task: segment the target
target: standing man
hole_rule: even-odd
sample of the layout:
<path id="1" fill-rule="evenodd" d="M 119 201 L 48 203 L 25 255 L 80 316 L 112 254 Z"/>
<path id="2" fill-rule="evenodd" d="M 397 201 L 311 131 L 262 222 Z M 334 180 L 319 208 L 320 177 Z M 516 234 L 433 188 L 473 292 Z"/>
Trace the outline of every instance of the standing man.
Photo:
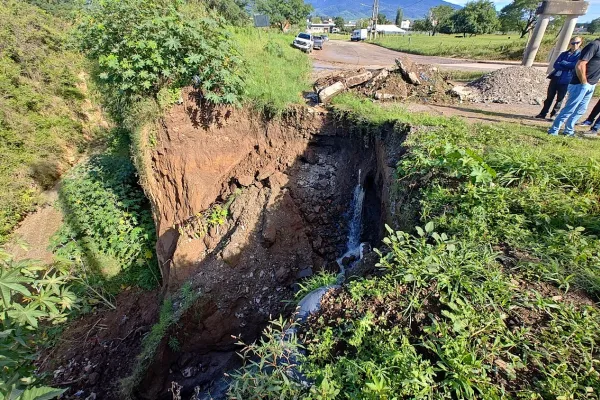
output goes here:
<path id="1" fill-rule="evenodd" d="M 560 54 L 553 65 L 553 71 L 549 76 L 550 80 L 547 92 L 547 96 L 544 102 L 543 109 L 535 118 L 544 119 L 549 111 L 555 98 L 557 98 L 550 115 L 551 120 L 560 111 L 563 100 L 568 90 L 568 86 L 571 82 L 575 74 L 574 70 L 579 59 L 580 53 L 579 49 L 582 42 L 582 38 L 578 36 L 572 39 L 568 50 Z"/>
<path id="2" fill-rule="evenodd" d="M 595 86 L 600 79 L 600 37 L 591 42 L 582 50 L 580 58 L 575 69 L 575 74 L 568 88 L 568 97 L 565 105 L 556 118 L 552 126 L 548 129 L 548 133 L 552 135 L 557 135 L 564 122 L 565 123 L 564 134 L 573 138 L 574 134 L 575 125 L 579 119 L 585 112 L 595 90 Z"/>

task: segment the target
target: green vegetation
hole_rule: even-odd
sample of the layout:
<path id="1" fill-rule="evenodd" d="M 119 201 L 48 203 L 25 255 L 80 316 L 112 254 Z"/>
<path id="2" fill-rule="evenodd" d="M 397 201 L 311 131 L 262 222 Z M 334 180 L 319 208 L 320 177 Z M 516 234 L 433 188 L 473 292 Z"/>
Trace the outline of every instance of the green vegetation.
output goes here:
<path id="1" fill-rule="evenodd" d="M 448 71 L 442 71 L 446 78 L 453 81 L 464 82 L 469 82 L 480 78 L 487 73 L 485 72 L 478 71 L 458 70 L 452 70 Z"/>
<path id="2" fill-rule="evenodd" d="M 432 36 L 417 34 L 406 36 L 390 36 L 378 38 L 375 44 L 394 50 L 415 54 L 435 56 L 443 56 L 472 59 L 489 60 L 521 60 L 526 44 L 526 39 L 519 39 L 517 35 L 480 35 L 469 37 L 457 37 L 453 35 L 441 35 Z M 550 51 L 554 43 L 553 37 L 546 36 L 536 56 L 536 61 L 543 62 L 547 60 Z"/>
<path id="3" fill-rule="evenodd" d="M 35 376 L 33 361 L 36 357 L 36 353 L 49 327 L 64 322 L 69 311 L 77 307 L 77 296 L 71 291 L 70 284 L 74 280 L 71 269 L 63 265 L 43 266 L 27 261 L 16 262 L 0 248 L 0 342 L 0 399 L 22 400 L 43 398 L 48 399 L 56 397 L 65 391 L 41 386 Z"/>
<path id="4" fill-rule="evenodd" d="M 68 49 L 65 32 L 67 24 L 36 7 L 20 1 L 0 0 L 0 8 L 0 97 L 0 153 L 2 157 L 0 168 L 0 243 L 6 242 L 9 234 L 20 220 L 38 204 L 40 192 L 53 186 L 60 175 L 74 159 L 77 153 L 85 144 L 84 131 L 90 139 L 92 132 L 86 132 L 82 117 L 82 100 L 85 95 L 78 87 L 83 82 L 77 77 L 83 65 L 81 56 Z"/>
<path id="5" fill-rule="evenodd" d="M 183 1 L 137 0 L 108 0 L 93 6 L 86 15 L 79 28 L 80 42 L 87 55 L 97 63 L 100 70 L 99 79 L 122 98 L 129 100 L 142 95 L 155 95 L 164 87 L 179 87 L 190 84 L 193 79 L 207 101 L 217 104 L 236 104 L 242 92 L 242 83 L 238 74 L 240 62 L 222 25 L 217 20 L 207 17 L 202 17 Z"/>
<path id="6" fill-rule="evenodd" d="M 268 15 L 272 24 L 278 26 L 282 32 L 288 24 L 299 25 L 306 21 L 309 14 L 313 9 L 312 5 L 304 3 L 304 0 L 256 0 L 255 5 L 257 11 L 262 14 Z"/>
<path id="7" fill-rule="evenodd" d="M 324 286 L 334 285 L 337 281 L 337 275 L 334 273 L 326 271 L 321 271 L 316 274 L 306 279 L 301 283 L 299 283 L 299 289 L 294 296 L 296 300 L 301 300 L 305 296 L 314 290 Z"/>
<path id="8" fill-rule="evenodd" d="M 142 349 L 140 353 L 137 357 L 131 375 L 121 381 L 122 394 L 124 398 L 131 398 L 135 387 L 139 384 L 153 359 L 160 345 L 165 339 L 170 328 L 177 323 L 184 314 L 197 300 L 200 294 L 194 291 L 189 282 L 182 286 L 180 290 L 173 296 L 169 296 L 164 300 L 160 310 L 158 322 L 152 328 L 150 332 L 144 339 L 142 343 Z M 176 337 L 169 337 L 167 341 L 167 346 L 179 346 L 179 342 Z"/>
<path id="9" fill-rule="evenodd" d="M 288 107 L 301 101 L 302 92 L 310 89 L 309 81 L 311 70 L 310 60 L 305 54 L 291 47 L 294 36 L 267 31 L 252 29 L 235 29 L 233 33 L 233 38 L 237 45 L 245 68 L 243 77 L 246 93 L 245 99 L 252 107 L 268 116 L 279 115 Z"/>
<path id="10" fill-rule="evenodd" d="M 243 368 L 234 378 L 234 388 L 244 387 L 248 393 L 269 379 L 272 385 L 295 391 L 297 398 L 391 399 L 396 398 L 438 399 L 449 398 L 514 398 L 543 399 L 594 398 L 600 390 L 600 375 L 597 370 L 600 359 L 600 312 L 594 302 L 600 298 L 600 143 L 590 140 L 555 138 L 538 129 L 514 125 L 471 125 L 459 119 L 413 114 L 397 106 L 384 107 L 346 94 L 334 99 L 335 114 L 352 121 L 362 130 L 380 131 L 382 125 L 409 124 L 413 126 L 405 144 L 408 151 L 397 167 L 397 183 L 392 190 L 408 206 L 416 203 L 418 220 L 408 232 L 389 230 L 380 257 L 381 276 L 351 282 L 324 301 L 321 313 L 310 319 L 300 337 L 306 352 L 303 356 L 299 345 L 287 347 L 265 342 L 281 342 L 281 333 L 267 334 L 260 343 L 246 347 L 245 354 L 248 359 L 270 348 L 268 361 L 285 356 L 290 362 L 279 362 L 272 375 L 262 369 Z M 293 378 L 287 379 L 277 371 L 290 364 L 313 384 L 310 390 Z M 324 395 L 314 393 L 325 387 Z"/>
<path id="11" fill-rule="evenodd" d="M 63 179 L 59 194 L 59 202 L 65 216 L 65 223 L 53 240 L 54 252 L 62 258 L 79 266 L 81 275 L 85 273 L 91 286 L 98 286 L 98 290 L 108 288 L 111 293 L 117 293 L 122 285 L 130 286 L 135 285 L 148 289 L 156 287 L 160 282 L 160 275 L 154 250 L 156 235 L 149 202 L 139 186 L 136 171 L 129 156 L 129 144 L 126 132 L 116 130 L 113 141 L 103 154 L 92 156 L 88 161 L 73 168 Z"/>
<path id="12" fill-rule="evenodd" d="M 520 38 L 524 38 L 530 30 L 532 30 L 537 18 L 536 11 L 538 4 L 535 0 L 513 0 L 511 3 L 502 8 L 499 17 L 501 28 L 503 32 L 516 31 L 520 32 Z"/>

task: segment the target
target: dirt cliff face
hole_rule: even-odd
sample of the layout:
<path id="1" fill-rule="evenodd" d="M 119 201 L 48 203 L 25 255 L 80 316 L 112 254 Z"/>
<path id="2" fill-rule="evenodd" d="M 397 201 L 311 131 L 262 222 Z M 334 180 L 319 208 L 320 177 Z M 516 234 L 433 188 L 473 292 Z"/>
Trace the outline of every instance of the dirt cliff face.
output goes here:
<path id="1" fill-rule="evenodd" d="M 381 196 L 381 188 L 391 181 L 395 155 L 385 149 L 402 138 L 397 132 L 374 135 L 353 132 L 344 124 L 307 108 L 296 108 L 277 121 L 265 121 L 248 111 L 232 109 L 212 113 L 211 121 L 194 100 L 192 92 L 187 92 L 184 104 L 175 106 L 165 118 L 150 156 L 152 173 L 147 178 L 147 190 L 153 202 L 159 238 L 157 248 L 166 290 L 174 290 L 187 281 L 200 293 L 200 298 L 170 335 L 177 338 L 180 348 L 175 352 L 164 342 L 138 393 L 142 398 L 155 398 L 165 393 L 173 380 L 182 384 L 185 391 L 219 378 L 224 370 L 237 366 L 233 335 L 242 335 L 244 340 L 254 340 L 268 320 L 284 312 L 284 300 L 292 299 L 295 282 L 321 269 L 337 270 L 335 259 L 346 250 L 347 220 L 353 190 L 360 180 L 366 189 L 364 240 L 378 241 L 389 201 Z M 229 210 L 219 223 L 208 222 L 211 212 L 222 209 Z"/>

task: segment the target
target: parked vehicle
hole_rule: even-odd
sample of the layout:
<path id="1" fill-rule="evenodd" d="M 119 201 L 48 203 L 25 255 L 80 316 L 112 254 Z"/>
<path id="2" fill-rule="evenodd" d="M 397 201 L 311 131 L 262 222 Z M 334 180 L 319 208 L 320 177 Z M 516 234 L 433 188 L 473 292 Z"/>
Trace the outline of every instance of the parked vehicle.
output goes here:
<path id="1" fill-rule="evenodd" d="M 323 50 L 323 45 L 325 41 L 323 38 L 323 36 L 314 36 L 313 39 L 313 49 Z"/>
<path id="2" fill-rule="evenodd" d="M 367 39 L 368 33 L 367 29 L 355 29 L 357 30 L 353 30 L 351 37 L 351 41 L 362 41 Z"/>
<path id="3" fill-rule="evenodd" d="M 304 51 L 308 53 L 312 52 L 314 42 L 313 37 L 310 33 L 299 33 L 296 37 L 293 42 L 293 46 Z"/>

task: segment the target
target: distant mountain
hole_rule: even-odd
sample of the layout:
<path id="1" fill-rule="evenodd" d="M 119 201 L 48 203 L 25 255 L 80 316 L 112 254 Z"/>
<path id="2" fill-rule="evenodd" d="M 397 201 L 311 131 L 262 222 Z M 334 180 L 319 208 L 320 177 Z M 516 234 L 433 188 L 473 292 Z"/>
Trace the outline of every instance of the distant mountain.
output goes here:
<path id="1" fill-rule="evenodd" d="M 326 16 L 333 17 L 340 16 L 347 20 L 352 20 L 371 17 L 373 0 L 304 0 L 308 3 L 312 4 L 315 10 L 313 14 L 319 16 Z M 427 14 L 430 8 L 440 5 L 448 5 L 458 9 L 462 7 L 443 0 L 386 0 L 380 1 L 379 12 L 385 14 L 387 18 L 393 21 L 395 20 L 397 10 L 399 7 L 403 9 L 404 18 L 413 19 L 421 19 Z"/>

